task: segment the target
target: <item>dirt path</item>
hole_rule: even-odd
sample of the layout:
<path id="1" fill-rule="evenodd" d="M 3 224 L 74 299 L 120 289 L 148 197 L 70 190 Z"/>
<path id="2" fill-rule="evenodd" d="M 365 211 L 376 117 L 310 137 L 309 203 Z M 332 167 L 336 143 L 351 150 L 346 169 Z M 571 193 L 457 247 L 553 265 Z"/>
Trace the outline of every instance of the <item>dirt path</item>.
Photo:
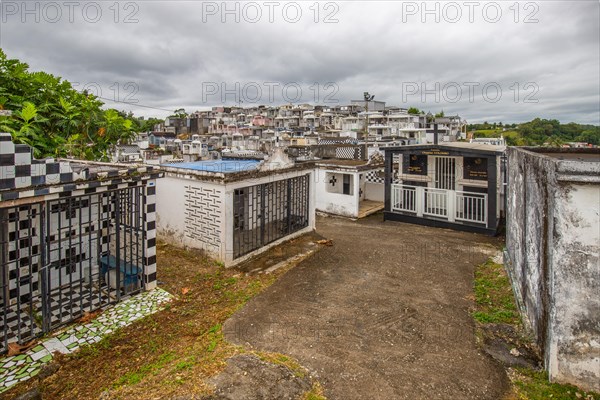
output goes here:
<path id="1" fill-rule="evenodd" d="M 503 368 L 481 353 L 475 343 L 474 324 L 468 312 L 472 304 L 472 286 L 474 265 L 484 262 L 488 256 L 494 253 L 498 240 L 478 235 L 383 221 L 380 214 L 357 222 L 331 218 L 318 219 L 317 232 L 334 241 L 334 246 L 324 249 L 289 272 L 271 287 L 248 303 L 225 324 L 224 331 L 229 341 L 263 350 L 283 353 L 294 357 L 319 378 L 329 399 L 500 399 L 508 386 Z"/>

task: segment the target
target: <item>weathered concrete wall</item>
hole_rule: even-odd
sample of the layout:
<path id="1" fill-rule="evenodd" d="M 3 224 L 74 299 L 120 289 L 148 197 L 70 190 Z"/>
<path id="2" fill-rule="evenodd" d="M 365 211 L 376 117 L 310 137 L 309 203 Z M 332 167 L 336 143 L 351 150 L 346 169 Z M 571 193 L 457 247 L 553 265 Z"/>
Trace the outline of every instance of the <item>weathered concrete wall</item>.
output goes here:
<path id="1" fill-rule="evenodd" d="M 515 294 L 526 323 L 531 329 L 544 356 L 545 365 L 549 372 L 551 379 L 575 384 L 588 389 L 600 390 L 600 273 L 598 262 L 600 216 L 600 162 L 562 160 L 557 157 L 538 154 L 522 149 L 510 148 L 508 152 L 509 162 L 508 172 L 509 180 L 507 195 L 507 266 Z"/>
<path id="2" fill-rule="evenodd" d="M 600 206 L 600 185 L 566 183 L 560 185 L 555 195 L 557 199 L 556 205 L 554 233 L 554 247 L 552 257 L 552 273 L 550 277 L 554 301 L 550 321 L 552 332 L 549 342 L 547 362 L 550 375 L 560 381 L 567 381 L 600 392 L 600 262 L 599 258 L 600 234 L 599 210 Z"/>
<path id="3" fill-rule="evenodd" d="M 547 285 L 548 277 L 546 265 L 548 244 L 548 226 L 553 217 L 554 204 L 547 204 L 553 201 L 547 190 L 556 186 L 556 181 L 548 182 L 549 179 L 554 179 L 554 166 L 551 160 L 542 159 L 533 154 L 519 152 L 509 149 L 508 190 L 507 208 L 511 211 L 507 214 L 506 239 L 507 250 L 510 257 L 509 270 L 517 300 L 531 329 L 535 333 L 538 344 L 543 352 L 546 344 L 549 296 Z"/>

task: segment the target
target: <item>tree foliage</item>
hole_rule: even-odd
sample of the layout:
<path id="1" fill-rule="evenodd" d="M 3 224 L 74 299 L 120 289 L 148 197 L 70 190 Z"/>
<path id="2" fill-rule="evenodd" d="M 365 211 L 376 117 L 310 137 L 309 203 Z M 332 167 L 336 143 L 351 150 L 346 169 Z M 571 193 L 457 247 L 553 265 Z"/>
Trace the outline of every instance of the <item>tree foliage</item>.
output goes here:
<path id="1" fill-rule="evenodd" d="M 0 48 L 0 109 L 11 110 L 12 116 L 0 116 L 0 131 L 11 133 L 15 143 L 23 143 L 32 146 L 35 157 L 70 157 L 99 160 L 107 160 L 114 145 L 129 142 L 139 132 L 145 128 L 144 121 L 113 109 L 102 110 L 103 104 L 96 96 L 76 91 L 68 81 L 44 72 L 30 72 L 27 64 L 15 59 L 10 59 Z"/>
<path id="2" fill-rule="evenodd" d="M 582 142 L 596 145 L 600 145 L 600 127 L 592 125 L 585 125 L 574 123 L 561 124 L 557 119 L 552 120 L 536 118 L 533 120 L 525 123 L 515 124 L 490 123 L 486 122 L 482 124 L 472 124 L 468 126 L 468 131 L 475 131 L 475 137 L 497 137 L 502 134 L 506 139 L 508 145 L 539 145 L 560 146 L 569 142 Z"/>

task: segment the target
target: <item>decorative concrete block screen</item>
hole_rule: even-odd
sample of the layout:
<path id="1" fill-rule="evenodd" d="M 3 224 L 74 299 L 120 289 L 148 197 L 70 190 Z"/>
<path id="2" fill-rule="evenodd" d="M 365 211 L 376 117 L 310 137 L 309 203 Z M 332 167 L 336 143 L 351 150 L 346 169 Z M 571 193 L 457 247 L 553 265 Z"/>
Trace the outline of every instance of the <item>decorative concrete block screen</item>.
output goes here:
<path id="1" fill-rule="evenodd" d="M 221 208 L 223 195 L 223 191 L 215 188 L 201 187 L 190 185 L 185 185 L 185 236 L 190 239 L 198 241 L 211 248 L 215 252 L 219 252 L 221 243 L 221 235 L 222 217 Z"/>
<path id="2" fill-rule="evenodd" d="M 102 165 L 97 172 L 86 171 L 87 178 L 83 179 L 71 171 L 70 162 L 39 161 L 17 154 L 32 154 L 23 151 L 24 147 L 6 140 L 6 134 L 0 134 L 2 153 L 1 164 L 4 186 L 0 194 L 0 318 L 3 328 L 0 332 L 0 352 L 6 351 L 10 342 L 23 343 L 90 312 L 142 290 L 155 288 L 156 278 L 155 241 L 155 214 L 154 177 L 136 169 L 120 171 Z M 39 168 L 21 168 L 25 166 L 44 165 L 46 174 L 40 174 Z M 25 169 L 31 172 L 30 176 L 21 175 Z M 7 180 L 14 180 L 14 186 L 8 186 Z M 55 171 L 57 167 L 60 172 L 57 181 Z"/>

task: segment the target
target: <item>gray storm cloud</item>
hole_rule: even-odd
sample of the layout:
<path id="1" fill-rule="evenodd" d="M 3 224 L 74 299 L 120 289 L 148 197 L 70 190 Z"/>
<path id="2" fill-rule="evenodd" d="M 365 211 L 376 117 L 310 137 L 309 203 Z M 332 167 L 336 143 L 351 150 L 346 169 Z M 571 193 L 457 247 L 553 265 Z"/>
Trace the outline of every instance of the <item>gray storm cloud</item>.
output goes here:
<path id="1" fill-rule="evenodd" d="M 556 118 L 564 122 L 599 123 L 600 75 L 599 3 L 595 1 L 509 2 L 187 2 L 159 1 L 119 2 L 1 2 L 0 45 L 9 56 L 29 63 L 32 70 L 44 70 L 84 86 L 94 84 L 106 99 L 137 102 L 128 104 L 107 100 L 105 104 L 143 115 L 165 116 L 169 112 L 139 107 L 145 105 L 167 110 L 185 107 L 189 112 L 219 104 L 281 104 L 289 101 L 327 104 L 344 103 L 369 91 L 389 104 L 459 114 L 470 121 L 524 121 L 535 117 Z"/>

